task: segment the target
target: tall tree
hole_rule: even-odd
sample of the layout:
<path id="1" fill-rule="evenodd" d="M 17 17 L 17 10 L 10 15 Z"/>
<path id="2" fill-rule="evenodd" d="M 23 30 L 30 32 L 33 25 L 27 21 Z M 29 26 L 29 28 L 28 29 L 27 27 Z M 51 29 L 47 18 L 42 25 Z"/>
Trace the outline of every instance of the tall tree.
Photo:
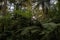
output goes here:
<path id="1" fill-rule="evenodd" d="M 7 9 L 7 0 L 4 0 L 4 4 L 2 10 L 3 8 L 3 15 L 6 15 L 7 11 L 6 13 Z"/>

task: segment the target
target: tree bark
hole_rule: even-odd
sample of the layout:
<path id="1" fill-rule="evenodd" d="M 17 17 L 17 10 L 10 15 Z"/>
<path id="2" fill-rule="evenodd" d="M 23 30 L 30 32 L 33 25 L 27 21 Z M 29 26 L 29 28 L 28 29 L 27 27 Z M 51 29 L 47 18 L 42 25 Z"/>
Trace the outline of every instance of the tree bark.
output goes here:
<path id="1" fill-rule="evenodd" d="M 7 7 L 7 0 L 4 0 L 4 4 L 2 10 L 3 10 L 3 14 L 1 15 L 6 15 L 7 11 L 6 13 L 7 9 L 6 11 Z"/>

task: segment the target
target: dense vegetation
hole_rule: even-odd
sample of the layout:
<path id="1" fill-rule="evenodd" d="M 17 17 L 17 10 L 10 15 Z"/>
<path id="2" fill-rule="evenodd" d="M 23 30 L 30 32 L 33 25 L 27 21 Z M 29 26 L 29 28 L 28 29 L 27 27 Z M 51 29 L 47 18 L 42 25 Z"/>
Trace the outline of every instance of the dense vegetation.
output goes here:
<path id="1" fill-rule="evenodd" d="M 51 0 L 44 0 L 46 1 L 42 0 L 3 0 L 5 1 L 1 0 L 0 1 L 1 5 L 0 6 L 0 40 L 60 40 L 60 1 L 58 0 L 56 1 L 59 1 L 55 4 L 51 4 L 50 1 Z M 9 1 L 11 7 L 12 3 L 14 7 L 13 6 L 12 11 L 11 11 L 10 7 L 11 8 L 10 6 L 9 10 L 7 5 L 10 5 L 6 2 Z M 32 7 L 33 2 L 34 3 L 37 2 L 37 4 L 33 9 Z M 42 4 L 42 10 L 39 10 L 39 6 L 41 6 Z M 1 3 L 4 2 L 4 4 Z M 46 4 L 47 5 L 44 4 L 45 2 Z"/>

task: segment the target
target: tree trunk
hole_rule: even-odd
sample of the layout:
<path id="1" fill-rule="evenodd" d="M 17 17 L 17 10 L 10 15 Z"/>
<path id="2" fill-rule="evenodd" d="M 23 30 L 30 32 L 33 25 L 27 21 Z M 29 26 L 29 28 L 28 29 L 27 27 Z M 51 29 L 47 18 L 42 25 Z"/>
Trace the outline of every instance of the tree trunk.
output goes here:
<path id="1" fill-rule="evenodd" d="M 7 11 L 6 13 L 7 9 L 6 11 L 7 7 L 7 0 L 4 0 L 4 4 L 2 9 L 3 11 L 3 15 L 6 15 Z"/>

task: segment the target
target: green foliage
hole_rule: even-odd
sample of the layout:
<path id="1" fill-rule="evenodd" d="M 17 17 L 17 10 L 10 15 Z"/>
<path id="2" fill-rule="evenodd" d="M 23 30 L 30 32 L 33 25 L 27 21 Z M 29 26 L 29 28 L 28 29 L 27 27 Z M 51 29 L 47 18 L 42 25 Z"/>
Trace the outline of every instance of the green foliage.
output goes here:
<path id="1" fill-rule="evenodd" d="M 1 20 L 0 18 L 0 28 L 2 28 L 3 25 L 4 27 L 4 32 L 1 32 L 1 29 L 0 30 L 1 34 L 0 32 L 0 36 L 1 38 L 0 39 L 2 39 L 6 38 L 6 40 L 41 40 L 39 39 L 43 40 L 48 39 L 46 38 L 50 36 L 48 36 L 49 34 L 50 33 L 57 27 L 56 24 L 52 23 L 47 23 L 43 25 L 45 29 L 42 31 L 40 30 L 42 29 L 37 26 L 32 26 L 34 25 L 30 26 L 29 25 L 30 19 L 27 18 L 23 16 L 18 14 L 14 14 L 12 18 L 12 16 L 13 15 L 9 14 L 5 16 L 2 16 Z M 4 35 L 5 35 L 5 36 L 4 37 Z M 2 36 L 3 36 L 3 37 L 2 38 Z"/>
<path id="2" fill-rule="evenodd" d="M 39 39 L 38 38 L 40 35 L 39 35 L 41 31 L 41 30 L 40 26 L 36 26 L 39 25 L 40 23 L 41 22 L 36 21 L 36 23 L 33 23 L 34 19 L 32 22 L 31 18 L 32 16 L 30 11 L 25 11 L 25 12 L 21 10 L 22 11 L 17 10 L 19 11 L 16 11 L 12 13 L 10 13 L 4 16 L 0 17 L 0 36 L 1 38 L 0 39 L 2 40 L 6 39 L 7 40 L 11 39 L 9 40 L 16 40 L 14 39 L 18 40 L 16 39 L 21 40 L 19 39 L 24 40 L 31 40 L 29 39 L 33 40 L 35 37 L 35 39 Z M 35 36 L 36 36 L 38 37 L 36 38 Z M 13 14 L 13 15 L 12 16 L 12 14 Z M 3 30 L 4 30 L 4 31 L 3 32 Z M 33 34 L 34 34 L 34 35 L 33 36 Z M 38 35 L 37 36 L 37 34 L 38 34 Z M 3 37 L 2 38 L 2 36 L 3 36 Z M 39 24 L 38 24 L 38 23 L 39 23 Z M 37 25 L 36 25 L 36 24 L 37 24 Z"/>
<path id="3" fill-rule="evenodd" d="M 38 21 L 35 21 L 36 23 L 33 25 L 33 24 L 31 24 L 33 21 L 31 21 L 31 17 L 28 17 L 29 16 L 23 15 L 25 12 L 23 13 L 19 11 L 19 12 L 14 12 L 13 15 L 10 14 L 7 14 L 7 15 L 0 17 L 0 38 L 1 40 L 5 40 L 6 39 L 6 40 L 48 40 L 49 39 L 49 40 L 53 38 L 49 37 L 51 33 L 52 36 L 54 36 L 54 35 L 52 35 L 52 34 L 54 34 L 53 32 L 55 32 L 55 29 L 57 29 L 57 24 L 54 23 L 46 23 L 42 25 L 44 26 L 44 29 L 43 30 L 41 30 L 42 28 L 40 28 L 40 26 L 35 26 L 41 23 L 40 23 Z M 4 32 L 2 31 L 2 28 L 4 27 Z M 47 38 L 48 36 L 49 38 Z M 21 14 L 20 14 L 21 13 Z M 30 14 L 29 14 L 30 15 Z M 30 24 L 31 24 L 31 25 Z M 57 35 L 57 34 L 56 34 Z M 60 35 L 60 34 L 59 35 Z"/>
<path id="4" fill-rule="evenodd" d="M 49 15 L 48 19 L 50 16 L 51 20 L 47 20 L 46 18 L 47 22 L 58 22 L 56 25 L 55 23 L 46 23 L 46 21 L 44 25 L 43 23 L 43 27 L 42 29 L 41 23 L 37 20 L 31 20 L 32 16 L 32 14 L 31 10 L 27 10 L 23 9 L 25 10 L 15 10 L 14 12 L 10 13 L 7 14 L 7 15 L 0 17 L 0 40 L 60 40 L 60 24 L 59 25 L 58 23 L 60 23 L 60 19 L 59 20 L 60 16 L 60 9 L 56 12 L 56 10 L 51 10 L 53 11 L 49 10 L 49 11 L 48 17 Z M 12 3 L 15 3 L 15 0 L 8 0 Z M 58 4 L 58 8 L 60 8 L 60 2 Z M 21 1 L 22 1 L 23 0 L 21 0 Z M 43 30 L 43 28 L 44 28 L 44 29 Z"/>
<path id="5" fill-rule="evenodd" d="M 13 13 L 18 14 L 24 16 L 22 17 L 31 18 L 32 16 L 32 12 L 28 10 L 17 10 Z"/>

